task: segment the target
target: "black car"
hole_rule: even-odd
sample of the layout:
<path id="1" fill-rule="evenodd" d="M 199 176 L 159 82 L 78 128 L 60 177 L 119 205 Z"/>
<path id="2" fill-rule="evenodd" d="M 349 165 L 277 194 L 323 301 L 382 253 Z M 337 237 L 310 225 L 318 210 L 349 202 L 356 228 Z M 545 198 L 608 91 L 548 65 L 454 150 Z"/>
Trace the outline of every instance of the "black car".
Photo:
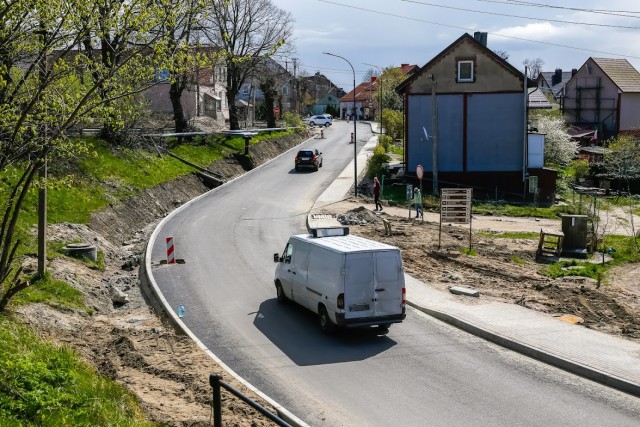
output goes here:
<path id="1" fill-rule="evenodd" d="M 316 172 L 322 165 L 323 160 L 322 157 L 322 152 L 320 152 L 316 149 L 300 149 L 296 155 L 295 160 L 295 172 L 299 171 L 303 167 L 312 167 Z"/>

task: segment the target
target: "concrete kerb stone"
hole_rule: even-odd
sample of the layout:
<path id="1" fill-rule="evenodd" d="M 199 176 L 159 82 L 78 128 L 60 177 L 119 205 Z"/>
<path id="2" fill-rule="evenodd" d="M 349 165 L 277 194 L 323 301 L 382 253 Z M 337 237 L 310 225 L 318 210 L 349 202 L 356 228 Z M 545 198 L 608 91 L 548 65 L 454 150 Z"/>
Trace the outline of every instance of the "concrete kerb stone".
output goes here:
<path id="1" fill-rule="evenodd" d="M 584 377 L 637 396 L 640 396 L 640 385 L 598 370 L 585 365 L 556 356 L 538 348 L 525 344 L 486 329 L 478 327 L 459 318 L 443 312 L 418 305 L 407 300 L 408 305 L 430 316 L 477 336 L 514 351 L 580 376 Z"/>
<path id="2" fill-rule="evenodd" d="M 306 139 L 306 140 L 255 168 L 195 198 L 180 206 L 163 218 L 154 230 L 148 241 L 145 251 L 144 263 L 141 263 L 139 276 L 143 290 L 147 296 L 149 303 L 158 311 L 165 314 L 170 323 L 180 331 L 191 338 L 196 344 L 201 349 L 224 370 L 242 384 L 276 409 L 278 416 L 294 427 L 310 427 L 308 425 L 270 397 L 252 385 L 229 367 L 204 345 L 190 330 L 171 308 L 168 302 L 162 293 L 152 273 L 152 250 L 161 228 L 167 221 L 187 207 L 199 200 L 235 181 L 241 179 L 251 173 L 265 166 L 276 159 L 287 154 L 314 137 Z"/>

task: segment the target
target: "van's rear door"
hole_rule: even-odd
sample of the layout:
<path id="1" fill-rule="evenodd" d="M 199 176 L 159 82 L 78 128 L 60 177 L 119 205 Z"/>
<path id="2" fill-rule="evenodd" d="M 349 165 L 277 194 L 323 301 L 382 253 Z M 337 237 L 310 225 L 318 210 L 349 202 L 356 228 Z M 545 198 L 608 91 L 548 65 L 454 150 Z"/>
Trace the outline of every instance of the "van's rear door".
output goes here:
<path id="1" fill-rule="evenodd" d="M 374 291 L 374 304 L 373 308 L 374 312 L 374 316 L 384 316 L 401 314 L 403 309 L 402 304 L 403 299 L 402 290 L 404 286 L 404 276 L 402 270 L 402 261 L 399 251 L 382 251 L 373 253 L 375 270 L 374 280 L 375 284 Z"/>
<path id="2" fill-rule="evenodd" d="M 374 292 L 375 287 L 374 278 L 374 257 L 372 252 L 366 252 L 364 253 L 351 253 L 347 254 L 345 263 L 346 271 L 344 295 L 345 299 L 345 319 L 351 319 L 365 317 L 370 317 L 374 315 Z"/>

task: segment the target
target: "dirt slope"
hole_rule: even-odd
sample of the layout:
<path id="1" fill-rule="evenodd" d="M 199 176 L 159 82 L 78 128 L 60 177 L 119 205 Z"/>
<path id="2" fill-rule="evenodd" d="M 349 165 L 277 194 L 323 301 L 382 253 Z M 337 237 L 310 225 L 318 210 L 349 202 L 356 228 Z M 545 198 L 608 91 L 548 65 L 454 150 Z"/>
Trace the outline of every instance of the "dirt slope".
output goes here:
<path id="1" fill-rule="evenodd" d="M 211 426 L 211 390 L 208 377 L 212 373 L 222 374 L 223 381 L 259 401 L 259 397 L 228 375 L 187 337 L 178 333 L 172 326 L 155 313 L 142 294 L 139 284 L 137 261 L 142 258 L 146 242 L 157 223 L 175 208 L 208 190 L 194 174 L 160 185 L 95 214 L 89 226 L 68 223 L 49 225 L 48 232 L 50 241 L 67 243 L 80 241 L 93 244 L 105 254 L 106 271 L 93 270 L 81 261 L 67 257 L 57 257 L 51 260 L 48 267 L 54 277 L 65 281 L 84 292 L 86 304 L 96 312 L 92 315 L 54 308 L 41 304 L 17 308 L 27 322 L 35 326 L 43 336 L 74 348 L 100 373 L 113 379 L 125 386 L 137 396 L 150 420 L 169 426 Z M 235 397 L 223 391 L 223 425 L 246 427 L 272 426 L 271 422 Z M 266 142 L 250 147 L 255 164 L 260 164 L 299 144 L 303 138 L 292 136 L 276 141 Z M 227 181 L 246 172 L 232 156 L 215 162 L 208 168 Z M 128 294 L 129 302 L 122 305 L 112 303 L 111 296 L 112 287 Z M 36 259 L 26 261 L 29 271 L 35 271 Z"/>

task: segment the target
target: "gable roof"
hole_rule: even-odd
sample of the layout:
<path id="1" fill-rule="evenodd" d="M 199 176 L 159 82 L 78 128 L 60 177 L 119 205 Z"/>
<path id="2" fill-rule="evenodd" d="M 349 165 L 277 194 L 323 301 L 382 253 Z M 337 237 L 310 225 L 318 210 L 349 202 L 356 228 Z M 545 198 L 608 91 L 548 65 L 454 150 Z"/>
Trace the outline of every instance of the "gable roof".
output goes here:
<path id="1" fill-rule="evenodd" d="M 542 91 L 539 87 L 529 87 L 528 90 L 528 109 L 552 109 L 552 106 Z"/>
<path id="2" fill-rule="evenodd" d="M 396 92 L 400 93 L 410 84 L 421 75 L 423 71 L 427 69 L 437 62 L 451 50 L 464 41 L 468 41 L 472 43 L 480 50 L 491 57 L 506 68 L 512 73 L 524 79 L 524 74 L 513 66 L 507 61 L 494 52 L 485 45 L 481 43 L 468 33 L 465 33 L 434 57 L 426 64 L 415 71 L 405 80 L 396 87 Z M 528 86 L 535 86 L 535 82 L 528 78 Z"/>
<path id="3" fill-rule="evenodd" d="M 362 102 L 367 101 L 375 90 L 377 84 L 377 80 L 369 82 L 363 82 L 356 86 L 355 91 L 356 96 L 355 97 L 355 102 Z M 354 98 L 354 89 L 347 93 L 347 94 L 340 98 L 340 102 L 353 102 Z"/>
<path id="4" fill-rule="evenodd" d="M 591 57 L 590 59 L 598 65 L 602 70 L 622 92 L 640 92 L 640 74 L 626 59 L 606 58 L 595 58 Z"/>
<path id="5" fill-rule="evenodd" d="M 555 97 L 561 92 L 565 85 L 571 78 L 573 75 L 573 71 L 562 71 L 558 69 L 554 72 L 541 72 L 537 82 L 539 82 L 541 78 L 546 83 L 546 87 L 541 87 L 543 91 L 548 88 L 549 88 Z M 554 75 L 557 79 L 559 73 L 560 81 L 554 84 L 553 85 Z"/>

